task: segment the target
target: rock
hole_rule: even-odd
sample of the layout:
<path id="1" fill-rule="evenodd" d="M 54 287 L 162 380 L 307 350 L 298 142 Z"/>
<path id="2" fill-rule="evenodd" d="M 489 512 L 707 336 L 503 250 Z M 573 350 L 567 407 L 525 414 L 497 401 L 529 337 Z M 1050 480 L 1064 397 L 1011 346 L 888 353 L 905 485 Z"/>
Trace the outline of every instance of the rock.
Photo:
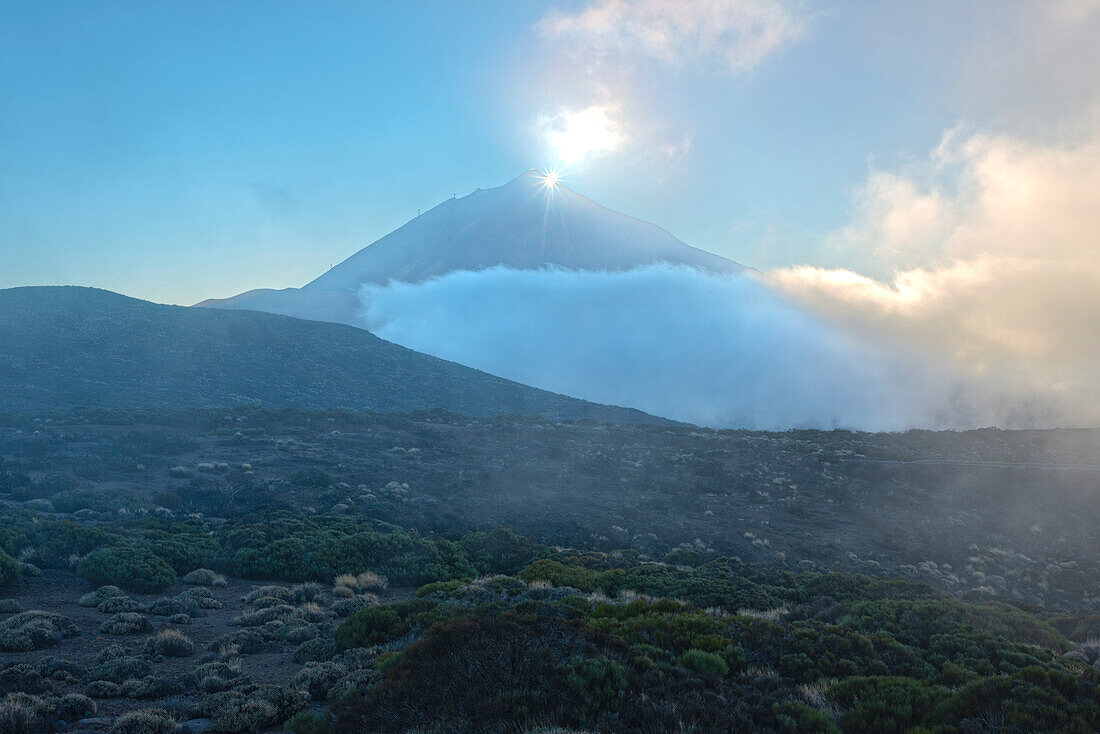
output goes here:
<path id="1" fill-rule="evenodd" d="M 76 725 L 81 729 L 96 730 L 109 727 L 113 722 L 113 718 L 107 717 L 94 717 L 79 720 Z"/>
<path id="2" fill-rule="evenodd" d="M 178 730 L 181 734 L 204 734 L 212 729 L 213 725 L 213 721 L 208 718 L 198 718 L 185 721 L 179 725 Z"/>

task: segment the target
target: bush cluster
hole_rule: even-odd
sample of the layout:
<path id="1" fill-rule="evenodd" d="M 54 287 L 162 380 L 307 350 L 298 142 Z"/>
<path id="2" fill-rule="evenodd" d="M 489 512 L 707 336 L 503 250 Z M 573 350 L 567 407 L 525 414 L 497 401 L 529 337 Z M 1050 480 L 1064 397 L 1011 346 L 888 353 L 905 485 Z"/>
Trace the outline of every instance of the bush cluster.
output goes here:
<path id="1" fill-rule="evenodd" d="M 128 547 L 113 547 L 98 550 L 91 553 L 81 562 L 78 568 L 79 575 L 88 582 L 98 585 L 113 585 L 136 592 L 146 593 L 160 591 L 175 583 L 176 575 L 171 566 L 159 557 L 151 552 Z"/>

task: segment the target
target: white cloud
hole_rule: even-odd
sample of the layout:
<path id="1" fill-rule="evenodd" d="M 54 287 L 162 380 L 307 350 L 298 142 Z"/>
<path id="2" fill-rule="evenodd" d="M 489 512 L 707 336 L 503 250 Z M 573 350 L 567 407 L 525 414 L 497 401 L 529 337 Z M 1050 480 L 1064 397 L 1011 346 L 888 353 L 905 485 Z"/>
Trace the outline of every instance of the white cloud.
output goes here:
<path id="1" fill-rule="evenodd" d="M 552 114 L 541 114 L 535 124 L 536 133 L 542 140 L 553 160 L 554 164 L 574 168 L 581 166 L 595 158 L 613 153 L 621 148 L 628 139 L 627 128 L 623 121 L 621 109 L 618 105 L 605 103 L 590 105 L 580 109 L 562 109 Z"/>
<path id="2" fill-rule="evenodd" d="M 738 73 L 755 67 L 770 55 L 801 37 L 805 32 L 807 17 L 798 5 L 782 0 L 595 0 L 573 16 L 552 10 L 536 26 L 541 35 L 571 43 L 577 51 L 598 56 L 612 54 L 647 57 L 670 63 L 696 62 L 701 63 L 717 62 L 726 72 Z"/>
<path id="3" fill-rule="evenodd" d="M 409 347 L 539 387 L 600 402 L 631 406 L 659 415 L 708 425 L 784 429 L 795 427 L 857 427 L 882 430 L 966 420 L 953 402 L 951 384 L 912 356 L 889 353 L 849 335 L 800 308 L 753 276 L 719 277 L 684 268 L 654 266 L 626 272 L 523 271 L 498 268 L 478 272 L 458 271 L 421 284 L 394 283 L 363 287 L 364 326 L 380 336 Z"/>
<path id="4" fill-rule="evenodd" d="M 902 344 L 949 361 L 983 391 L 991 423 L 1100 424 L 1100 206 L 1100 128 L 1072 143 L 1041 143 L 1006 135 L 951 136 L 922 169 L 901 174 L 874 173 L 858 196 L 856 220 L 836 236 L 850 248 L 850 261 L 868 263 L 859 270 L 893 269 L 893 276 L 876 280 L 845 270 L 789 267 L 770 274 L 786 291 L 814 309 L 879 342 Z M 944 169 L 958 172 L 945 180 Z"/>

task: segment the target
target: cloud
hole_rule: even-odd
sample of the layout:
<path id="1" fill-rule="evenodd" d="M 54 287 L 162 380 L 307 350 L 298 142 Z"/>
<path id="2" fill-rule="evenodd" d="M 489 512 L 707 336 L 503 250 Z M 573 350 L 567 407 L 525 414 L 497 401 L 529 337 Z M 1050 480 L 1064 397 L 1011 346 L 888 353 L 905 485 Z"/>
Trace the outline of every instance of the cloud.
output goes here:
<path id="1" fill-rule="evenodd" d="M 1100 126 L 1074 142 L 1039 142 L 1008 135 L 949 135 L 923 167 L 903 173 L 874 173 L 857 197 L 856 219 L 833 237 L 848 249 L 849 261 L 867 263 L 857 270 L 885 269 L 889 275 L 873 279 L 847 269 L 799 267 L 776 270 L 769 275 L 789 294 L 816 312 L 879 343 L 901 344 L 946 362 L 981 391 L 990 423 L 1044 425 L 1100 425 L 1100 237 Z"/>
<path id="2" fill-rule="evenodd" d="M 628 140 L 627 128 L 623 120 L 621 106 L 614 104 L 604 103 L 590 105 L 580 109 L 559 109 L 556 113 L 540 115 L 535 124 L 535 132 L 543 142 L 556 165 L 575 168 L 589 162 L 593 159 L 613 153 L 620 149 Z"/>
<path id="3" fill-rule="evenodd" d="M 363 287 L 363 327 L 406 346 L 539 387 L 600 402 L 636 407 L 655 414 L 707 425 L 779 429 L 802 427 L 891 429 L 943 423 L 953 407 L 950 381 L 913 357 L 886 352 L 828 325 L 752 276 L 719 277 L 684 268 L 653 266 L 628 272 L 522 271 L 499 268 L 476 272 L 456 272 L 419 284 L 395 283 Z"/>
<path id="4" fill-rule="evenodd" d="M 570 15 L 554 10 L 546 14 L 535 27 L 541 36 L 568 42 L 575 51 L 594 56 L 645 57 L 672 64 L 717 62 L 727 73 L 738 73 L 751 69 L 782 48 L 803 36 L 808 20 L 800 6 L 781 0 L 594 0 L 578 13 Z"/>
<path id="5" fill-rule="evenodd" d="M 1100 12 L 1100 0 L 1051 0 L 1047 8 L 1056 21 L 1068 23 L 1079 23 L 1087 20 Z"/>

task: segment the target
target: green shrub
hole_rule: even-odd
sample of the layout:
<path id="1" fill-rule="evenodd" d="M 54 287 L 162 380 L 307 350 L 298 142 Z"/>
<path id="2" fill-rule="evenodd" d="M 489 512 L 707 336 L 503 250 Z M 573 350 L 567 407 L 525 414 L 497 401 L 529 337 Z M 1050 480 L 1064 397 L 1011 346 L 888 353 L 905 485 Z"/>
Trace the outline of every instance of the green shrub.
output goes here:
<path id="1" fill-rule="evenodd" d="M 335 640 L 340 649 L 372 646 L 401 636 L 409 631 L 409 624 L 390 606 L 375 606 L 356 612 L 343 621 L 335 632 Z"/>
<path id="2" fill-rule="evenodd" d="M 166 711 L 162 709 L 144 709 L 126 713 L 120 716 L 111 726 L 108 730 L 108 734 L 174 734 L 178 727 L 174 718 Z"/>
<path id="3" fill-rule="evenodd" d="M 86 684 L 85 689 L 85 693 L 88 697 L 96 699 L 104 699 L 115 698 L 119 696 L 120 689 L 120 685 L 111 681 L 101 680 L 93 680 Z"/>
<path id="4" fill-rule="evenodd" d="M 284 721 L 305 708 L 306 703 L 301 694 L 283 686 L 245 686 L 238 689 L 212 695 L 205 702 L 204 709 L 213 722 L 214 731 L 231 733 L 246 732 L 258 732 Z"/>
<path id="5" fill-rule="evenodd" d="M 169 629 L 156 634 L 150 641 L 152 651 L 156 654 L 168 657 L 185 657 L 193 654 L 194 646 L 188 637 L 177 630 Z"/>
<path id="6" fill-rule="evenodd" d="M 79 631 L 69 618 L 62 615 L 36 610 L 32 610 L 19 613 L 0 622 L 0 650 L 11 652 L 25 652 L 55 645 L 62 639 L 75 636 Z"/>
<path id="7" fill-rule="evenodd" d="M 94 551 L 78 566 L 78 574 L 85 580 L 98 585 L 111 584 L 134 592 L 145 593 L 160 591 L 175 583 L 176 575 L 173 569 L 163 560 L 151 552 L 125 547 L 114 547 Z"/>
<path id="8" fill-rule="evenodd" d="M 153 627 L 148 618 L 140 614 L 129 612 L 121 612 L 113 615 L 102 623 L 99 628 L 99 633 L 115 635 L 140 634 L 151 631 Z"/>
<path id="9" fill-rule="evenodd" d="M 18 579 L 20 575 L 20 566 L 17 560 L 0 549 L 0 587 Z"/>
<path id="10" fill-rule="evenodd" d="M 922 724 L 933 711 L 949 699 L 947 690 L 922 681 L 905 678 L 877 676 L 879 677 L 850 678 L 835 685 L 829 691 L 830 696 L 846 710 L 839 720 L 844 731 L 889 734 L 900 734 Z"/>
<path id="11" fill-rule="evenodd" d="M 106 598 L 96 606 L 96 610 L 102 613 L 113 614 L 123 612 L 136 612 L 142 609 L 143 605 L 128 596 L 123 595 Z"/>
<path id="12" fill-rule="evenodd" d="M 228 584 L 226 577 L 209 569 L 201 568 L 192 571 L 183 576 L 182 583 L 193 585 L 219 587 L 224 587 Z"/>
<path id="13" fill-rule="evenodd" d="M 729 668 L 726 662 L 720 655 L 697 649 L 689 649 L 680 656 L 679 661 L 684 668 L 701 675 L 708 676 L 726 676 L 729 672 Z"/>
<path id="14" fill-rule="evenodd" d="M 326 698 L 332 686 L 349 672 L 346 667 L 332 661 L 324 661 L 307 664 L 295 677 L 293 683 L 295 688 L 304 691 L 314 700 L 320 701 Z"/>
<path id="15" fill-rule="evenodd" d="M 340 600 L 334 603 L 331 608 L 332 613 L 337 617 L 343 618 L 360 611 L 378 605 L 378 598 L 373 595 L 357 595 L 349 598 Z"/>
<path id="16" fill-rule="evenodd" d="M 293 654 L 292 658 L 295 663 L 302 664 L 331 659 L 338 651 L 335 641 L 327 637 L 319 637 L 301 643 Z"/>
<path id="17" fill-rule="evenodd" d="M 309 712 L 299 712 L 286 721 L 284 725 L 285 730 L 294 734 L 328 734 L 331 730 L 331 724 L 328 716 L 319 713 Z"/>
<path id="18" fill-rule="evenodd" d="M 54 712 L 51 706 L 43 699 L 23 693 L 10 693 L 0 700 L 0 731 L 4 734 L 37 734 L 48 729 L 52 721 Z"/>
<path id="19" fill-rule="evenodd" d="M 97 706 L 91 698 L 85 695 L 74 693 L 70 693 L 61 697 L 57 703 L 57 713 L 58 717 L 67 721 L 72 721 L 83 718 L 94 716 L 97 711 Z"/>
<path id="20" fill-rule="evenodd" d="M 78 604 L 85 607 L 97 607 L 105 601 L 112 598 L 125 596 L 124 592 L 119 587 L 112 585 L 105 585 L 80 597 Z"/>
<path id="21" fill-rule="evenodd" d="M 144 506 L 145 502 L 132 493 L 121 489 L 89 488 L 79 488 L 61 492 L 53 496 L 51 500 L 57 512 L 72 513 L 82 509 L 86 509 L 98 512 L 113 512 L 123 509 L 132 511 Z"/>
<path id="22" fill-rule="evenodd" d="M 143 678 L 126 680 L 120 687 L 119 698 L 142 699 L 157 699 L 181 693 L 183 689 L 178 681 L 162 676 L 147 676 Z"/>
<path id="23" fill-rule="evenodd" d="M 591 713 L 612 707 L 618 702 L 626 688 L 627 684 L 625 669 L 621 664 L 604 656 L 591 658 L 576 656 L 570 661 L 566 682 L 577 698 L 585 703 Z"/>
<path id="24" fill-rule="evenodd" d="M 773 710 L 781 728 L 793 734 L 840 734 L 840 730 L 827 714 L 800 701 L 790 700 L 773 706 Z"/>
<path id="25" fill-rule="evenodd" d="M 88 672 L 88 681 L 108 681 L 116 684 L 120 684 L 129 679 L 138 678 L 148 675 L 150 671 L 149 663 L 145 660 L 135 656 L 123 654 L 123 655 L 101 661 Z"/>

